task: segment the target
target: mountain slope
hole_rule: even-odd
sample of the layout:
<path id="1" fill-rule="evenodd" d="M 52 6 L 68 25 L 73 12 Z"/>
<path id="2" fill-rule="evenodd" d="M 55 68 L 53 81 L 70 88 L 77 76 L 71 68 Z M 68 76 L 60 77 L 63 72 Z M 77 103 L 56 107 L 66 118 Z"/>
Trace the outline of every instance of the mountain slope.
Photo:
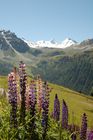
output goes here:
<path id="1" fill-rule="evenodd" d="M 19 38 L 13 33 L 9 31 L 3 30 L 1 30 L 0 33 L 0 67 L 1 65 L 0 71 L 0 75 L 6 75 L 8 74 L 11 69 L 12 71 L 12 67 L 18 65 L 19 61 L 24 61 L 27 65 L 31 63 L 32 63 L 32 59 L 35 59 L 35 55 L 37 55 L 41 52 L 36 49 L 30 48 L 23 40 Z"/>
<path id="2" fill-rule="evenodd" d="M 11 71 L 13 66 L 19 65 L 19 61 L 24 61 L 26 64 L 29 75 L 33 75 L 40 74 L 43 78 L 44 79 L 57 84 L 63 85 L 72 89 L 83 92 L 87 94 L 90 94 L 91 89 L 93 85 L 93 39 L 84 40 L 83 42 L 79 43 L 76 42 L 69 38 L 60 44 L 53 40 L 49 41 L 40 41 L 35 43 L 32 43 L 32 46 L 39 44 L 36 48 L 30 46 L 30 48 L 27 43 L 23 40 L 19 38 L 13 33 L 9 31 L 2 30 L 1 32 L 0 30 L 0 75 L 6 75 Z M 61 44 L 64 44 L 64 47 L 62 48 Z M 59 44 L 61 46 L 58 48 Z M 40 44 L 41 44 L 42 47 L 40 47 Z"/>
<path id="3" fill-rule="evenodd" d="M 15 50 L 21 53 L 24 52 L 29 51 L 29 47 L 28 46 L 24 41 L 19 38 L 13 33 L 12 33 L 9 31 L 1 30 L 0 33 L 0 45 L 1 47 L 0 48 L 5 50 L 9 48 L 13 49 L 15 52 Z"/>
<path id="4" fill-rule="evenodd" d="M 62 56 L 62 55 L 52 57 L 47 59 L 48 60 L 44 59 L 42 60 L 38 63 L 36 68 L 35 69 L 34 67 L 32 72 L 35 74 L 39 74 L 38 73 L 43 76 L 42 77 L 42 78 L 54 83 L 58 84 L 63 85 L 66 87 L 68 87 L 77 91 L 83 92 L 87 94 L 90 94 L 91 89 L 93 85 L 93 50 L 89 51 L 86 51 L 78 53 L 77 54 L 77 55 L 66 56 L 66 54 Z"/>

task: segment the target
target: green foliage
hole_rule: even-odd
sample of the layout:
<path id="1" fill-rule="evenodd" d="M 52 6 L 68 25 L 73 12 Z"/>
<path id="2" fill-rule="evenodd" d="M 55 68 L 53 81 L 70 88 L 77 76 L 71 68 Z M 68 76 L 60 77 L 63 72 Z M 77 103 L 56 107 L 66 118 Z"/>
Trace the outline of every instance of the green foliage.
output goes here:
<path id="1" fill-rule="evenodd" d="M 17 129 L 12 129 L 12 131 L 11 132 L 9 121 L 10 120 L 9 116 L 10 107 L 5 97 L 0 97 L 0 139 L 3 140 L 15 140 L 19 139 L 20 140 L 29 140 L 29 136 L 28 127 L 27 127 L 30 120 L 30 117 L 28 112 L 27 111 L 26 118 L 26 123 L 24 127 L 22 124 L 19 124 Z M 89 108 L 86 104 L 86 107 L 85 104 L 82 106 L 80 105 L 75 105 L 76 99 L 78 103 L 79 102 L 83 102 L 86 101 L 85 103 L 88 104 L 87 103 L 86 99 L 85 95 L 84 97 L 78 94 L 77 96 L 73 91 L 72 91 L 56 85 L 51 85 L 52 89 L 53 87 L 53 92 L 51 93 L 50 104 L 50 110 L 51 110 L 53 106 L 53 102 L 54 98 L 53 98 L 55 93 L 58 91 L 59 92 L 58 96 L 60 97 L 58 98 L 65 98 L 69 106 L 69 110 L 70 114 L 69 114 L 71 117 L 71 111 L 73 106 L 74 112 L 75 112 L 77 117 L 74 123 L 78 122 L 81 123 L 78 119 L 79 113 L 80 113 L 80 117 L 83 111 L 84 113 L 84 108 L 82 107 Z M 65 130 L 62 130 L 61 127 L 61 122 L 58 122 L 58 124 L 55 120 L 50 117 L 48 121 L 48 131 L 47 135 L 46 140 L 71 140 L 71 133 Z M 42 133 L 41 118 L 37 111 L 36 118 L 36 128 L 35 132 L 36 140 L 42 140 Z M 93 113 L 92 112 L 90 118 L 88 113 L 88 116 L 88 120 L 92 122 L 92 117 Z M 88 99 L 91 104 L 92 108 L 93 103 L 91 99 Z M 82 112 L 78 110 L 78 106 L 79 106 L 79 109 L 81 108 L 83 109 Z M 17 114 L 19 121 L 19 110 Z M 71 100 L 71 102 L 68 101 Z M 86 110 L 87 114 L 88 112 Z M 63 94 L 60 93 L 62 92 Z M 54 92 L 54 94 L 52 93 Z M 69 121 L 70 123 L 70 120 Z"/>
<path id="2" fill-rule="evenodd" d="M 0 114 L 0 140 L 19 140 L 17 139 L 22 140 L 30 140 L 30 135 L 28 131 L 28 127 L 27 127 L 30 120 L 29 116 L 30 115 L 26 114 L 26 123 L 24 127 L 22 124 L 19 124 L 18 128 L 16 129 L 12 128 L 12 129 L 10 128 L 9 119 L 10 119 L 9 116 L 9 108 L 10 108 L 8 104 L 7 103 L 6 99 L 2 98 L 0 99 L 2 99 L 0 103 L 4 105 L 6 108 L 1 111 L 3 112 L 0 112 L 1 116 Z M 68 131 L 64 130 L 63 131 L 60 125 L 61 124 L 54 121 L 54 120 L 50 118 L 48 122 L 49 126 L 48 127 L 48 131 L 47 135 L 46 140 L 70 140 L 70 133 Z M 40 118 L 37 112 L 36 119 L 36 128 L 35 133 L 34 140 L 42 140 L 42 133 L 41 120 L 41 116 Z M 19 121 L 19 116 L 18 119 Z M 18 113 L 19 115 L 19 112 Z"/>
<path id="3" fill-rule="evenodd" d="M 6 97 L 0 96 L 0 140 L 8 140 L 9 133 L 8 135 L 9 131 L 10 128 L 9 127 L 9 105 L 6 99 L 4 98 Z"/>
<path id="4" fill-rule="evenodd" d="M 54 83 L 65 86 L 67 87 L 83 93 L 89 94 L 92 86 L 93 84 L 93 58 L 91 53 L 89 52 L 85 52 L 80 55 L 70 56 L 64 56 L 56 57 L 56 59 L 52 58 L 48 60 L 42 60 L 39 64 L 38 62 L 37 68 L 33 68 L 32 73 L 36 74 L 40 74 L 42 77 L 42 78 L 47 80 L 53 83 Z"/>

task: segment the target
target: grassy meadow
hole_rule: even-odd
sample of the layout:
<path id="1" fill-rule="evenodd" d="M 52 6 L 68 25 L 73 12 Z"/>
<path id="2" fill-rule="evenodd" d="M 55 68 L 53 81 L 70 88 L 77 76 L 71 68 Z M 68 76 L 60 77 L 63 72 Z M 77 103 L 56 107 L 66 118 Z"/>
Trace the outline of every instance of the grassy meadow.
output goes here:
<path id="1" fill-rule="evenodd" d="M 60 104 L 62 104 L 62 100 L 63 98 L 66 102 L 68 106 L 69 114 L 69 121 L 70 123 L 74 123 L 78 125 L 82 124 L 81 123 L 81 118 L 83 113 L 86 113 L 88 118 L 88 127 L 93 127 L 93 98 L 88 96 L 86 96 L 77 92 L 71 90 L 58 85 L 50 84 L 50 85 L 53 89 L 52 88 L 52 92 L 50 96 L 50 110 L 54 109 L 53 108 L 53 103 L 55 94 L 57 93 L 60 101 Z"/>
<path id="2" fill-rule="evenodd" d="M 0 76 L 0 88 L 2 88 L 7 89 L 8 85 L 7 82 L 8 84 L 7 77 L 8 76 Z"/>
<path id="3" fill-rule="evenodd" d="M 52 89 L 52 92 L 50 94 L 50 114 L 53 110 L 54 99 L 56 92 L 58 95 L 58 97 L 60 101 L 61 108 L 62 110 L 62 100 L 63 98 L 66 102 L 68 106 L 69 114 L 69 121 L 70 123 L 74 123 L 80 126 L 81 122 L 81 118 L 83 113 L 86 113 L 87 115 L 88 123 L 88 127 L 91 128 L 93 127 L 93 98 L 89 96 L 86 96 L 77 92 L 71 90 L 54 84 L 49 84 Z M 4 97 L 0 99 L 0 114 L 4 113 L 8 113 L 7 112 L 9 109 L 8 103 L 7 103 L 5 98 Z M 5 88 L 7 91 L 7 77 L 1 76 L 0 77 L 0 88 Z"/>

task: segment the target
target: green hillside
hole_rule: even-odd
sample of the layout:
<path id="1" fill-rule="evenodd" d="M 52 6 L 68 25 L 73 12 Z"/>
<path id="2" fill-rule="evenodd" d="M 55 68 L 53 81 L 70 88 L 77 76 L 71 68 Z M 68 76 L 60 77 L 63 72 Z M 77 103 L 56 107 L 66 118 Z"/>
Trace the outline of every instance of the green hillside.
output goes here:
<path id="1" fill-rule="evenodd" d="M 87 114 L 88 120 L 88 125 L 89 127 L 93 127 L 93 122 L 92 124 L 93 120 L 93 98 L 88 96 L 86 96 L 77 92 L 70 90 L 61 86 L 56 85 L 52 84 L 51 85 L 52 89 L 53 88 L 52 92 L 50 96 L 50 110 L 54 109 L 53 108 L 53 102 L 55 94 L 57 93 L 60 100 L 60 104 L 62 105 L 62 100 L 63 98 L 66 102 L 68 106 L 69 112 L 69 120 L 72 124 L 73 121 L 75 124 L 79 124 L 80 126 L 81 121 L 81 117 L 84 112 Z"/>
<path id="2" fill-rule="evenodd" d="M 69 112 L 69 122 L 72 123 L 79 124 L 80 126 L 81 122 L 81 117 L 84 112 L 87 114 L 88 120 L 88 127 L 93 127 L 93 98 L 88 96 L 86 96 L 77 92 L 70 90 L 61 86 L 60 86 L 53 84 L 49 84 L 52 89 L 52 92 L 50 94 L 50 114 L 53 110 L 53 106 L 54 102 L 53 104 L 55 94 L 57 93 L 60 100 L 60 105 L 62 105 L 62 100 L 63 98 L 66 102 L 68 106 Z M 0 109 L 1 114 L 7 110 L 8 108 L 5 102 L 5 99 L 2 99 L 1 97 L 0 102 Z M 7 77 L 2 77 L 1 75 L 0 80 L 0 87 L 5 88 L 7 88 Z"/>
<path id="3" fill-rule="evenodd" d="M 42 77 L 42 78 L 47 80 L 53 83 L 55 83 L 61 85 L 62 85 L 71 89 L 73 89 L 77 91 L 82 92 L 86 94 L 90 94 L 91 89 L 93 85 L 93 52 L 91 51 L 85 51 L 85 52 L 71 56 L 61 55 L 57 56 L 53 56 L 46 59 L 42 59 L 37 65 L 37 67 L 33 68 L 32 71 L 34 74 L 38 74 L 39 73 Z"/>

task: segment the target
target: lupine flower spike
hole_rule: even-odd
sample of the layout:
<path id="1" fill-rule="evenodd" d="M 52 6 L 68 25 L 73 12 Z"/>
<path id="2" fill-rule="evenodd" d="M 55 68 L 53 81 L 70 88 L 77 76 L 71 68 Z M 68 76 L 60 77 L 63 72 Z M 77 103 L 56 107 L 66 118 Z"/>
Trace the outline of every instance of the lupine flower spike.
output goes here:
<path id="1" fill-rule="evenodd" d="M 84 113 L 82 117 L 82 122 L 80 134 L 80 140 L 86 140 L 87 127 L 87 117 L 85 113 Z"/>
<path id="2" fill-rule="evenodd" d="M 35 124 L 33 123 L 35 123 L 35 119 L 36 107 L 36 85 L 34 81 L 35 80 L 31 81 L 31 83 L 29 93 L 29 105 L 30 113 L 30 117 L 34 119 L 31 119 L 31 124 L 30 122 L 31 128 L 32 129 L 34 129 Z"/>
<path id="3" fill-rule="evenodd" d="M 42 85 L 43 87 L 42 83 L 43 84 L 41 79 L 39 75 L 37 78 L 37 105 L 39 113 L 41 113 L 42 107 Z"/>
<path id="4" fill-rule="evenodd" d="M 29 103 L 30 117 L 29 128 L 30 138 L 34 140 L 35 138 L 35 121 L 36 107 L 36 85 L 34 80 L 32 80 L 31 83 L 29 93 Z"/>
<path id="5" fill-rule="evenodd" d="M 53 118 L 57 121 L 61 120 L 60 119 L 60 103 L 57 95 L 56 93 L 54 103 L 54 107 Z"/>
<path id="6" fill-rule="evenodd" d="M 64 100 L 63 98 L 62 109 L 62 127 L 63 129 L 67 129 L 68 127 L 68 108 L 65 101 Z"/>
<path id="7" fill-rule="evenodd" d="M 26 95 L 25 93 L 26 99 L 26 110 L 29 110 L 29 92 L 30 86 L 28 82 L 27 81 L 26 88 Z"/>
<path id="8" fill-rule="evenodd" d="M 25 69 L 25 65 L 21 60 L 19 67 L 19 71 L 20 85 L 20 89 L 21 99 L 21 103 L 20 116 L 20 122 L 24 124 L 25 122 L 26 108 L 26 96 L 25 98 L 26 92 L 26 85 L 27 77 Z"/>
<path id="9" fill-rule="evenodd" d="M 9 102 L 11 105 L 10 118 L 10 126 L 15 128 L 16 126 L 17 128 L 17 90 L 15 76 L 14 72 L 11 72 L 8 76 L 8 88 Z"/>
<path id="10" fill-rule="evenodd" d="M 43 90 L 42 93 L 43 91 L 42 96 L 42 122 L 43 132 L 42 136 L 43 140 L 45 140 L 46 134 L 47 134 L 48 124 L 48 119 L 49 105 L 49 94 L 50 90 L 46 82 L 45 82 L 43 86 Z"/>

